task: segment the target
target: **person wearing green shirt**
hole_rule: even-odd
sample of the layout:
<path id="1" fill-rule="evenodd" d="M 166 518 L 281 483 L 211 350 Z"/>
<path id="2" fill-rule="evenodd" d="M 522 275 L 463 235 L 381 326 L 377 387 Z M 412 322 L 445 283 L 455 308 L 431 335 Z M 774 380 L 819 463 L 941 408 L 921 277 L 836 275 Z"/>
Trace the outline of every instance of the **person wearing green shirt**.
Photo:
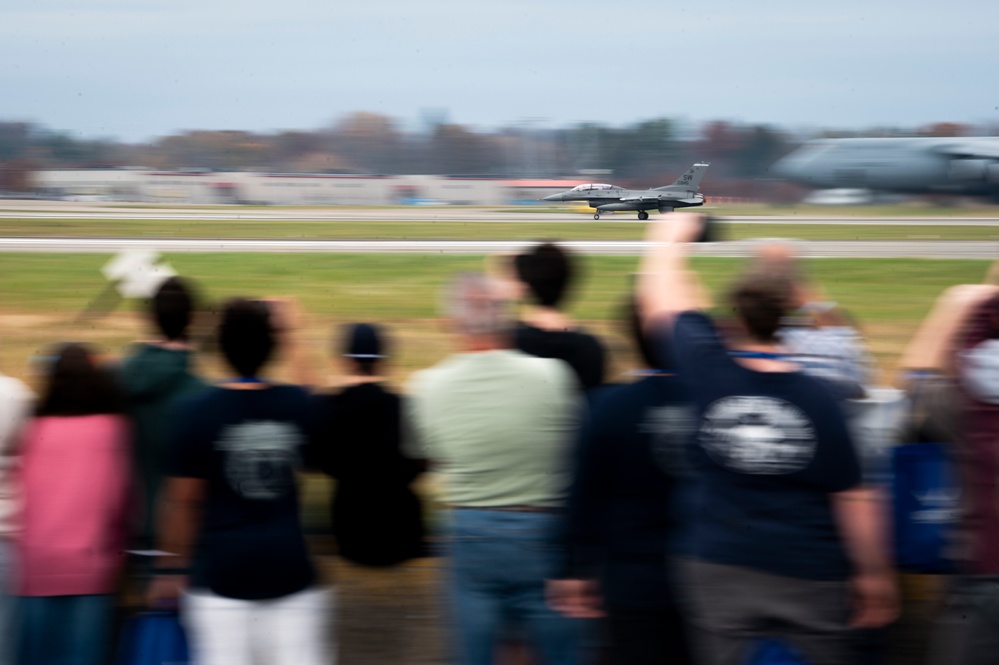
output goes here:
<path id="1" fill-rule="evenodd" d="M 497 641 L 508 627 L 507 620 L 520 623 L 545 665 L 571 665 L 578 662 L 579 623 L 561 616 L 545 605 L 545 580 L 554 575 L 560 562 L 557 531 L 568 478 L 567 448 L 574 436 L 580 407 L 576 379 L 569 366 L 558 360 L 533 357 L 512 348 L 512 319 L 495 283 L 476 273 L 457 276 L 447 299 L 449 319 L 459 351 L 434 367 L 415 374 L 409 384 L 407 410 L 414 454 L 426 458 L 443 477 L 450 522 L 448 591 L 452 606 L 458 662 L 469 665 L 492 664 Z"/>

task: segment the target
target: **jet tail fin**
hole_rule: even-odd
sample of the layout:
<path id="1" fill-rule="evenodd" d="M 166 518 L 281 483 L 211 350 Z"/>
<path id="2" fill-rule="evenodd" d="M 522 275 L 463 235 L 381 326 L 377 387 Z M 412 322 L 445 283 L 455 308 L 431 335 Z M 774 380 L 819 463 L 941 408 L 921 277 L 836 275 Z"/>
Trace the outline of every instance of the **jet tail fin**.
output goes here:
<path id="1" fill-rule="evenodd" d="M 701 180 L 709 167 L 709 163 L 698 162 L 693 165 L 671 185 L 657 188 L 655 189 L 681 189 L 693 191 L 698 191 Z"/>

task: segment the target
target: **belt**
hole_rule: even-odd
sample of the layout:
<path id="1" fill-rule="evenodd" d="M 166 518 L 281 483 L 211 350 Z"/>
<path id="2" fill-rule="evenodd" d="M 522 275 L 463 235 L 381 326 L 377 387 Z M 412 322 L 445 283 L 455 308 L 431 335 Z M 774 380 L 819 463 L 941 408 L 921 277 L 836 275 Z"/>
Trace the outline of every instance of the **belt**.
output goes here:
<path id="1" fill-rule="evenodd" d="M 447 507 L 453 510 L 475 510 L 494 511 L 511 512 L 534 513 L 556 513 L 559 509 L 548 507 L 522 505 L 500 506 L 468 506 L 448 505 Z"/>

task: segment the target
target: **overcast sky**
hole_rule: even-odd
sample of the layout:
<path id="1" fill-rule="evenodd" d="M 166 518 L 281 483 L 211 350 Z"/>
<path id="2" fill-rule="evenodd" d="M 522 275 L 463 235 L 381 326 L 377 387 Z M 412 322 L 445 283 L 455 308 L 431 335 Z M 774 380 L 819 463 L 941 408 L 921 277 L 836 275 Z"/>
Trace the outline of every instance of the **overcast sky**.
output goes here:
<path id="1" fill-rule="evenodd" d="M 579 0 L 575 2 L 440 0 L 2 0 L 0 7 L 0 120 L 29 120 L 82 135 L 140 140 L 184 129 L 315 129 L 357 109 L 396 116 L 407 128 L 416 128 L 424 109 L 446 109 L 449 120 L 484 129 L 527 122 L 542 128 L 588 121 L 616 125 L 662 116 L 691 120 L 730 119 L 790 126 L 867 127 L 877 125 L 910 126 L 936 121 L 999 123 L 999 3 L 995 0 L 950 0 L 944 3 L 892 0 L 842 0 L 813 3 L 800 0 Z"/>

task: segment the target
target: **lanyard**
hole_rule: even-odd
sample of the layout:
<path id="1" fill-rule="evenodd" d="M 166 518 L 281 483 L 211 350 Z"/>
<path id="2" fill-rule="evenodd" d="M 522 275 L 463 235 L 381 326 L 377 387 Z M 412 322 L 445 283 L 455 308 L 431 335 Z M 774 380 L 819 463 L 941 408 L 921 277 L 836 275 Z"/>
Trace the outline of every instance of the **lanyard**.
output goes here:
<path id="1" fill-rule="evenodd" d="M 257 377 L 239 377 L 223 381 L 220 383 L 229 383 L 252 384 L 262 384 L 266 382 L 262 379 Z"/>
<path id="2" fill-rule="evenodd" d="M 756 351 L 734 350 L 729 352 L 731 356 L 735 358 L 752 359 L 785 360 L 788 358 L 787 354 L 773 353 Z"/>

